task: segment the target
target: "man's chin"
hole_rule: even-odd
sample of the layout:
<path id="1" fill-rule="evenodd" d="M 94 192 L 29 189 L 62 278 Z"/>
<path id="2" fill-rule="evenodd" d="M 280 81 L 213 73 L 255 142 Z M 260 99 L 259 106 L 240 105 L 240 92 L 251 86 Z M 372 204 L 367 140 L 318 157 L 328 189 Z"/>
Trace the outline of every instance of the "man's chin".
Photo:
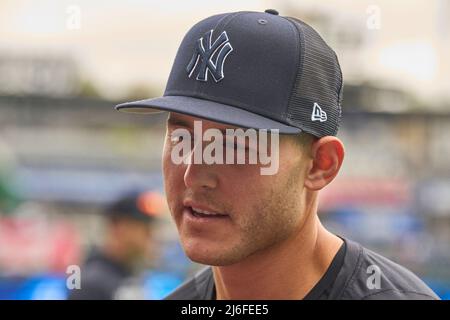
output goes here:
<path id="1" fill-rule="evenodd" d="M 225 247 L 223 243 L 219 244 L 213 243 L 207 243 L 206 241 L 192 240 L 182 241 L 182 245 L 185 253 L 188 258 L 194 262 L 201 264 L 213 266 L 226 266 L 234 264 L 240 261 L 239 257 L 232 253 L 235 250 L 231 250 L 227 247 Z"/>

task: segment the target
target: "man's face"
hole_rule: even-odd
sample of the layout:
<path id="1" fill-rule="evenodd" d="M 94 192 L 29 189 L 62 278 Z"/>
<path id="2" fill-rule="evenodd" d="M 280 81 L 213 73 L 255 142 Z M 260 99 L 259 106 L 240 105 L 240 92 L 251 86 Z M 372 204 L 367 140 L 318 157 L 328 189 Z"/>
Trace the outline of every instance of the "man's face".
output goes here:
<path id="1" fill-rule="evenodd" d="M 194 121 L 200 121 L 201 119 L 175 113 L 171 113 L 168 122 L 163 157 L 163 169 L 166 194 L 170 210 L 177 227 L 182 245 L 188 257 L 193 261 L 209 265 L 228 265 L 236 263 L 253 254 L 276 244 L 289 237 L 300 224 L 303 218 L 301 214 L 303 205 L 302 196 L 304 188 L 303 182 L 308 159 L 292 138 L 281 137 L 279 145 L 279 169 L 275 175 L 261 175 L 261 164 L 173 164 L 171 153 L 175 143 L 171 138 L 174 130 L 184 128 L 190 131 L 193 137 Z M 212 128 L 222 130 L 235 127 L 214 122 L 202 120 L 202 131 Z M 214 212 L 220 215 L 198 215 L 193 208 Z"/>
<path id="2" fill-rule="evenodd" d="M 150 253 L 151 245 L 151 227 L 149 223 L 141 221 L 134 219 L 129 219 L 125 218 L 115 223 L 116 232 L 114 236 L 119 237 L 120 241 L 124 244 L 127 250 L 127 258 L 130 264 L 137 263 L 147 259 Z"/>

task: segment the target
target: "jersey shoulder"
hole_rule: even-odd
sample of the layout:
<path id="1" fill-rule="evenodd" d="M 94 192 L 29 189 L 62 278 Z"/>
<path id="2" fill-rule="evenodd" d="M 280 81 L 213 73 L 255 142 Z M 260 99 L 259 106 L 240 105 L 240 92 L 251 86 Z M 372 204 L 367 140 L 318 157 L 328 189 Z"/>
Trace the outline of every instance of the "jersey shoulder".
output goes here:
<path id="1" fill-rule="evenodd" d="M 412 272 L 406 268 L 366 248 L 355 242 L 346 240 L 348 250 L 349 250 L 343 269 L 347 268 L 350 273 L 346 278 L 340 295 L 340 299 L 387 300 L 410 300 L 414 299 L 425 300 L 436 300 L 440 298 L 420 279 Z"/>
<path id="2" fill-rule="evenodd" d="M 211 267 L 206 267 L 198 272 L 191 278 L 178 287 L 163 300 L 208 300 L 212 299 L 212 293 L 214 286 L 214 281 Z"/>

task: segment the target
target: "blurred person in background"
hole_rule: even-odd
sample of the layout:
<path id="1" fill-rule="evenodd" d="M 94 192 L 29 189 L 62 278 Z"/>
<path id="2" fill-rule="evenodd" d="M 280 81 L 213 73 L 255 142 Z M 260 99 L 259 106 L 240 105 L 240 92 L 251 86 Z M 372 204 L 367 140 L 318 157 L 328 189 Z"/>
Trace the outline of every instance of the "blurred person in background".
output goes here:
<path id="1" fill-rule="evenodd" d="M 9 181 L 6 176 L 2 176 L 1 171 L 0 173 L 0 215 L 3 214 L 7 214 L 12 212 L 17 208 L 21 201 L 17 194 L 13 191 L 10 185 Z"/>
<path id="2" fill-rule="evenodd" d="M 21 203 L 23 199 L 17 193 L 14 187 L 15 181 L 15 174 L 16 176 L 15 167 L 16 160 L 14 157 L 12 152 L 7 144 L 0 140 L 0 214 L 9 214 L 13 212 Z"/>
<path id="3" fill-rule="evenodd" d="M 122 197 L 116 201 L 105 210 L 105 214 L 107 221 L 105 236 L 102 248 L 94 248 L 81 268 L 81 288 L 70 290 L 69 299 L 74 300 L 108 300 L 138 298 L 144 298 L 141 288 L 142 284 L 136 283 L 136 277 L 148 266 L 153 255 L 152 243 L 153 237 L 152 229 L 157 220 L 156 216 L 161 212 L 161 196 L 153 192 L 132 192 Z"/>

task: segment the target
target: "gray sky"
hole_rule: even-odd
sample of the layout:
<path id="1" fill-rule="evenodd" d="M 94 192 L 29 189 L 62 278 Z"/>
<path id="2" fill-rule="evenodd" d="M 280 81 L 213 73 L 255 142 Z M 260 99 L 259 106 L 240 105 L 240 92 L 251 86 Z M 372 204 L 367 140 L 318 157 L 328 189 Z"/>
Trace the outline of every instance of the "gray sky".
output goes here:
<path id="1" fill-rule="evenodd" d="M 345 79 L 351 82 L 373 81 L 382 85 L 403 88 L 413 92 L 423 99 L 431 99 L 435 102 L 448 96 L 450 85 L 450 0 L 399 0 L 395 1 L 381 0 L 370 1 L 360 0 L 324 0 L 320 1 L 306 0 L 262 1 L 254 0 L 240 1 L 207 1 L 189 0 L 150 1 L 136 0 L 121 1 L 55 0 L 1 0 L 0 5 L 0 53 L 32 55 L 70 55 L 79 64 L 82 75 L 91 80 L 110 98 L 118 97 L 135 84 L 144 84 L 158 88 L 162 92 L 177 48 L 185 32 L 196 22 L 210 15 L 228 11 L 249 10 L 262 11 L 267 8 L 276 8 L 283 14 L 290 14 L 306 20 L 318 14 L 324 17 L 327 30 L 324 36 L 335 48 L 340 59 Z M 357 47 L 342 45 L 338 34 L 342 31 L 362 37 L 362 43 Z M 313 27 L 322 28 L 312 20 Z"/>

